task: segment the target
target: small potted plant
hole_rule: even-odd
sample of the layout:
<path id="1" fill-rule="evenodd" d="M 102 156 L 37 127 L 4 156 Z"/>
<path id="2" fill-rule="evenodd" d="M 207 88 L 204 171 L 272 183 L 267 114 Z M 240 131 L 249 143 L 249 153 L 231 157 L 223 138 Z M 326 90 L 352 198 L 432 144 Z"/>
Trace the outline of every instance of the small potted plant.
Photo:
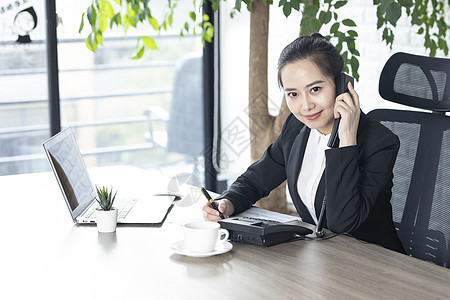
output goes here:
<path id="1" fill-rule="evenodd" d="M 96 200 L 99 204 L 100 208 L 97 208 L 96 215 L 96 220 L 98 232 L 112 232 L 116 231 L 117 219 L 118 212 L 116 208 L 112 207 L 117 193 L 117 191 L 113 194 L 113 189 L 109 190 L 108 188 L 104 186 L 100 188 L 96 186 L 97 195 Z"/>

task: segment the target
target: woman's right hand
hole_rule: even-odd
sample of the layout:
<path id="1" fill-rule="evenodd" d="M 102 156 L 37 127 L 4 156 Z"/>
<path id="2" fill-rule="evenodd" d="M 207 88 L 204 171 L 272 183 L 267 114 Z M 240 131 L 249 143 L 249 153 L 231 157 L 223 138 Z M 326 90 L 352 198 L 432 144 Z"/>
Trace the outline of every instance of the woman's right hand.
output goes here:
<path id="1" fill-rule="evenodd" d="M 220 200 L 214 201 L 216 204 L 219 210 L 224 214 L 225 218 L 227 218 L 234 213 L 234 206 L 232 202 L 230 200 L 226 199 L 222 199 Z M 206 221 L 211 221 L 216 222 L 220 220 L 219 212 L 212 207 L 212 205 L 208 202 L 206 202 L 202 209 L 203 213 L 203 216 Z"/>

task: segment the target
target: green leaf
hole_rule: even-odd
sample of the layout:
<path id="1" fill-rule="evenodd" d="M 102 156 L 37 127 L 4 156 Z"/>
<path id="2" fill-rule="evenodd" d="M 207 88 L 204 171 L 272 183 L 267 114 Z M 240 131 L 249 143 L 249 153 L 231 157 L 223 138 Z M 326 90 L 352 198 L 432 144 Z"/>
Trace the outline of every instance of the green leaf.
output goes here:
<path id="1" fill-rule="evenodd" d="M 148 18 L 149 23 L 153 28 L 154 30 L 158 31 L 160 28 L 157 20 L 154 18 L 150 16 Z"/>
<path id="2" fill-rule="evenodd" d="M 394 2 L 392 2 L 389 6 L 388 10 L 386 12 L 386 18 L 388 21 L 390 23 L 395 27 L 398 20 L 401 16 L 401 7 L 398 3 Z"/>
<path id="3" fill-rule="evenodd" d="M 98 13 L 98 18 L 99 22 L 98 27 L 98 31 L 102 33 L 105 31 L 108 25 L 108 22 L 106 17 L 100 10 Z"/>
<path id="4" fill-rule="evenodd" d="M 311 26 L 312 32 L 319 32 L 320 28 L 321 28 L 321 24 L 319 20 L 315 18 L 312 18 L 311 22 Z"/>
<path id="5" fill-rule="evenodd" d="M 340 53 L 342 50 L 342 42 L 338 42 L 335 46 L 335 47 Z"/>
<path id="6" fill-rule="evenodd" d="M 385 14 L 390 4 L 393 3 L 393 0 L 381 0 L 380 5 L 379 4 L 378 9 L 380 9 L 380 12 L 382 15 Z"/>
<path id="7" fill-rule="evenodd" d="M 97 44 L 103 45 L 103 35 L 99 32 L 98 31 L 95 35 L 95 37 Z"/>
<path id="8" fill-rule="evenodd" d="M 283 7 L 283 15 L 284 13 L 285 17 L 288 17 L 291 13 L 292 8 L 290 3 L 288 1 Z"/>
<path id="9" fill-rule="evenodd" d="M 113 6 L 108 2 L 110 1 L 100 0 L 99 1 L 99 6 L 100 10 L 102 10 L 107 18 L 112 19 L 115 14 Z"/>
<path id="10" fill-rule="evenodd" d="M 438 42 L 439 49 L 445 49 L 446 43 L 444 39 L 440 38 L 439 37 Z"/>
<path id="11" fill-rule="evenodd" d="M 352 70 L 352 72 L 353 78 L 354 76 L 356 80 L 359 80 L 359 76 L 358 71 L 359 67 L 359 63 L 358 59 L 354 56 L 353 55 L 350 61 L 350 63 Z"/>
<path id="12" fill-rule="evenodd" d="M 121 6 L 122 4 L 122 0 L 115 0 L 115 2 Z"/>
<path id="13" fill-rule="evenodd" d="M 389 28 L 385 28 L 383 31 L 382 38 L 386 43 L 388 45 L 392 48 L 393 40 L 394 40 L 394 36 L 392 32 Z"/>
<path id="14" fill-rule="evenodd" d="M 345 34 L 342 32 L 339 31 L 335 33 L 335 35 L 338 39 L 338 44 L 342 44 L 344 42 L 345 38 Z"/>
<path id="15" fill-rule="evenodd" d="M 450 29 L 448 25 L 446 23 L 444 17 L 441 17 L 437 22 L 437 26 L 439 30 L 439 35 L 445 37 L 446 35 L 446 31 L 448 27 Z"/>
<path id="16" fill-rule="evenodd" d="M 188 12 L 190 13 L 188 14 L 191 19 L 195 22 L 196 20 L 196 13 L 194 11 L 190 11 L 192 12 Z"/>
<path id="17" fill-rule="evenodd" d="M 325 14 L 325 16 L 323 20 L 322 20 L 324 24 L 328 24 L 331 21 L 332 17 L 332 13 L 329 11 L 328 10 Z"/>
<path id="18" fill-rule="evenodd" d="M 97 43 L 94 32 L 91 32 L 87 38 L 86 37 L 85 41 L 87 48 L 93 52 L 95 52 L 96 51 L 98 46 Z"/>
<path id="19" fill-rule="evenodd" d="M 95 199 L 103 210 L 107 211 L 111 209 L 113 206 L 114 201 L 117 194 L 117 190 L 113 196 L 113 190 L 112 186 L 110 191 L 108 188 L 104 186 L 100 188 L 96 185 L 96 191 L 97 195 Z"/>
<path id="20" fill-rule="evenodd" d="M 443 50 L 444 50 L 444 53 L 447 57 L 449 53 L 449 48 L 446 42 L 445 42 Z"/>
<path id="21" fill-rule="evenodd" d="M 205 22 L 203 23 L 202 38 L 202 42 L 203 46 L 205 45 L 205 41 L 211 43 L 214 35 L 214 29 L 213 25 L 209 22 Z"/>
<path id="22" fill-rule="evenodd" d="M 420 27 L 417 33 L 418 34 L 420 35 L 424 33 L 424 28 L 422 27 Z"/>
<path id="23" fill-rule="evenodd" d="M 349 37 L 350 38 L 346 38 L 347 46 L 348 49 L 352 51 L 354 48 L 355 50 L 355 42 L 353 38 Z"/>
<path id="24" fill-rule="evenodd" d="M 321 19 L 322 23 L 325 17 L 325 13 L 327 12 L 323 11 L 320 11 L 318 18 L 320 21 Z"/>
<path id="25" fill-rule="evenodd" d="M 347 61 L 346 63 L 345 61 L 344 68 L 345 73 L 349 73 L 349 69 Z"/>
<path id="26" fill-rule="evenodd" d="M 355 56 L 360 56 L 360 52 L 356 49 L 350 49 L 351 53 Z"/>
<path id="27" fill-rule="evenodd" d="M 96 20 L 96 10 L 93 5 L 92 5 L 88 7 L 87 14 L 88 20 L 92 28 L 95 28 Z"/>
<path id="28" fill-rule="evenodd" d="M 342 22 L 342 24 L 346 25 L 344 26 L 352 27 L 356 27 L 356 23 L 353 20 L 349 19 L 344 19 Z"/>
<path id="29" fill-rule="evenodd" d="M 385 40 L 388 38 L 388 33 L 389 35 L 388 30 L 388 28 L 384 28 L 382 35 L 382 39 Z"/>
<path id="30" fill-rule="evenodd" d="M 429 46 L 430 52 L 430 56 L 432 57 L 436 56 L 437 46 L 436 42 L 433 40 L 431 40 L 430 47 Z"/>
<path id="31" fill-rule="evenodd" d="M 300 1 L 296 0 L 291 0 L 290 5 L 291 3 L 291 7 L 295 10 L 299 11 L 300 9 Z"/>
<path id="32" fill-rule="evenodd" d="M 136 17 L 137 22 L 142 22 L 146 19 L 147 13 L 144 11 L 140 11 L 137 15 L 137 19 Z"/>
<path id="33" fill-rule="evenodd" d="M 125 32 L 127 32 L 128 28 L 129 30 L 130 25 L 129 18 L 128 19 L 128 14 L 124 14 L 123 17 L 123 27 Z"/>
<path id="34" fill-rule="evenodd" d="M 235 4 L 234 8 L 238 11 L 240 12 L 241 10 L 241 6 L 242 0 L 236 0 L 235 3 Z M 279 6 L 281 6 L 281 2 L 283 1 L 280 1 Z"/>
<path id="35" fill-rule="evenodd" d="M 137 21 L 137 12 L 132 8 L 134 7 L 130 6 L 129 7 L 128 11 L 127 9 L 129 21 L 131 25 L 131 26 L 136 27 Z"/>
<path id="36" fill-rule="evenodd" d="M 336 33 L 339 28 L 340 25 L 341 24 L 337 22 L 333 24 L 330 29 L 330 33 Z"/>
<path id="37" fill-rule="evenodd" d="M 158 49 L 157 46 L 157 45 L 153 38 L 152 38 L 148 36 L 144 36 L 143 39 L 144 45 L 148 48 L 154 50 Z"/>
<path id="38" fill-rule="evenodd" d="M 332 15 L 332 13 L 328 11 L 321 11 L 319 14 L 318 20 L 319 19 L 323 24 L 327 24 L 331 21 Z"/>
<path id="39" fill-rule="evenodd" d="M 353 38 L 358 36 L 358 33 L 356 31 L 352 30 L 348 30 L 347 32 L 349 36 Z"/>
<path id="40" fill-rule="evenodd" d="M 82 14 L 82 15 L 80 24 L 78 32 L 81 34 L 81 32 L 84 27 L 84 19 L 85 13 Z"/>
<path id="41" fill-rule="evenodd" d="M 377 21 L 377 29 L 380 29 L 385 23 L 385 19 L 383 17 L 379 17 Z"/>
<path id="42" fill-rule="evenodd" d="M 412 0 L 398 0 L 398 3 L 402 6 L 408 8 L 412 7 L 414 4 Z"/>
<path id="43" fill-rule="evenodd" d="M 345 63 L 348 59 L 348 51 L 345 51 L 341 54 L 344 61 Z"/>
<path id="44" fill-rule="evenodd" d="M 337 1 L 334 5 L 335 9 L 338 9 L 346 5 L 348 1 Z"/>
<path id="45" fill-rule="evenodd" d="M 118 14 L 114 15 L 110 22 L 110 28 L 112 28 L 114 24 L 119 25 L 120 25 L 122 20 L 121 17 L 120 13 L 116 13 Z"/>

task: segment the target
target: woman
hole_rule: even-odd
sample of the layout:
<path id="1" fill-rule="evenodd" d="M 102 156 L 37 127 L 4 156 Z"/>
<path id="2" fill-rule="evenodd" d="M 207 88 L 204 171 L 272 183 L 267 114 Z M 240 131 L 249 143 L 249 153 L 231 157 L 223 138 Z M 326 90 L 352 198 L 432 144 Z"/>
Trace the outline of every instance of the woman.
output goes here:
<path id="1" fill-rule="evenodd" d="M 275 142 L 270 145 L 260 160 L 251 165 L 217 200 L 218 207 L 227 217 L 244 211 L 257 201 L 268 194 L 286 179 L 293 202 L 302 220 L 312 224 L 317 224 L 323 200 L 326 194 L 325 228 L 337 233 L 346 233 L 365 241 L 375 243 L 399 252 L 404 252 L 395 230 L 392 219 L 392 208 L 390 202 L 393 175 L 392 171 L 399 148 L 399 140 L 392 132 L 360 111 L 359 97 L 352 85 L 348 84 L 349 93 L 340 94 L 336 97 L 334 78 L 343 71 L 344 65 L 341 55 L 328 40 L 319 34 L 297 38 L 283 50 L 278 61 L 278 82 L 284 92 L 288 107 L 291 113 L 286 120 L 281 133 Z M 338 133 L 340 142 L 338 148 L 328 148 L 327 143 L 336 117 L 341 117 Z M 204 219 L 212 221 L 220 220 L 217 212 L 208 203 L 203 207 Z"/>

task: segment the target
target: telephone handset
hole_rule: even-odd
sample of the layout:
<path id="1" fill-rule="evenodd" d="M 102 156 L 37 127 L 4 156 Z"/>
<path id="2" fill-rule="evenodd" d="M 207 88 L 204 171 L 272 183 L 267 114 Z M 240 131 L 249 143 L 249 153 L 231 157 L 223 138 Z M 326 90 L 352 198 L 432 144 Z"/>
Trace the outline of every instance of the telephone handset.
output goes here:
<path id="1" fill-rule="evenodd" d="M 352 86 L 354 86 L 354 78 L 344 73 L 340 73 L 340 74 L 336 76 L 335 80 L 336 92 L 336 96 L 337 96 L 345 92 L 349 92 L 348 89 L 348 82 L 351 82 Z M 341 118 L 339 117 L 334 120 L 334 122 L 331 134 L 327 146 L 333 148 L 338 147 L 338 129 Z"/>
<path id="2" fill-rule="evenodd" d="M 340 73 L 335 79 L 336 92 L 336 96 L 348 91 L 348 82 L 351 82 L 352 86 L 354 86 L 354 78 L 344 73 Z M 326 201 L 327 196 L 326 191 L 325 187 L 325 195 L 323 199 L 321 210 L 316 228 L 316 237 L 322 237 L 325 235 L 325 231 L 323 229 L 324 221 L 325 217 Z M 340 117 L 335 119 L 330 137 L 327 146 L 333 148 L 338 147 L 338 129 L 341 118 Z"/>

